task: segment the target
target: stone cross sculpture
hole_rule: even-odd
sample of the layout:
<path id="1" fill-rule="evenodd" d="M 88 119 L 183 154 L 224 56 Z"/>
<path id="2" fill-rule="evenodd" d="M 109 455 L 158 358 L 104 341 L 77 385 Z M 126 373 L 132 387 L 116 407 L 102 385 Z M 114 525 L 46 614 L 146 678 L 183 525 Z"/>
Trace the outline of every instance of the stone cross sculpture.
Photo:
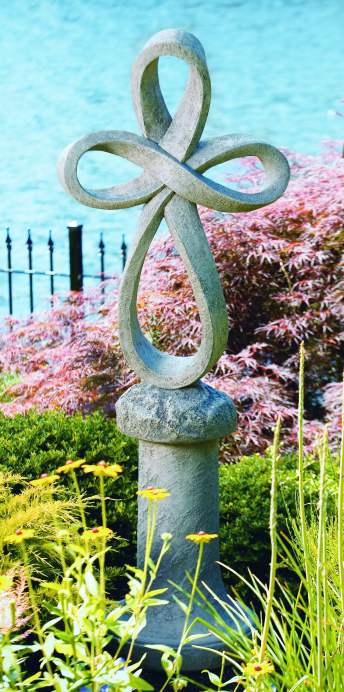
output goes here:
<path id="1" fill-rule="evenodd" d="M 166 586 L 170 580 L 187 587 L 186 572 L 192 573 L 195 565 L 196 546 L 185 540 L 186 534 L 201 531 L 218 533 L 219 523 L 218 496 L 218 439 L 236 430 L 236 415 L 233 403 L 225 394 L 215 390 L 200 380 L 216 362 L 226 348 L 228 331 L 226 307 L 218 273 L 197 210 L 197 204 L 224 212 L 250 211 L 271 203 L 282 195 L 289 181 L 289 168 L 285 157 L 275 148 L 248 136 L 226 135 L 200 142 L 210 106 L 211 85 L 203 47 L 195 36 L 184 31 L 171 29 L 155 34 L 146 45 L 135 62 L 132 75 L 132 90 L 134 105 L 142 136 L 120 130 L 95 132 L 68 146 L 59 161 L 59 175 L 64 188 L 83 205 L 104 209 L 115 209 L 144 204 L 139 225 L 122 280 L 119 302 L 119 322 L 120 340 L 128 365 L 141 378 L 141 384 L 133 385 L 117 402 L 117 423 L 122 432 L 139 439 L 139 487 L 164 487 L 171 495 L 158 505 L 158 528 L 151 557 L 156 558 L 160 549 L 162 532 L 171 532 L 173 536 L 170 551 L 165 557 L 155 587 Z M 182 357 L 161 352 L 145 337 L 138 322 L 136 302 L 141 271 L 146 254 L 163 217 L 186 268 L 196 299 L 202 326 L 202 341 L 195 355 Z M 111 153 L 129 160 L 143 169 L 143 173 L 129 182 L 105 189 L 87 190 L 79 182 L 77 173 L 78 161 L 87 152 L 96 150 Z M 185 615 L 173 599 L 173 587 L 169 604 L 152 610 L 136 644 L 136 653 L 147 653 L 146 664 L 152 669 L 160 669 L 160 654 L 145 647 L 151 644 L 165 644 L 177 648 Z M 217 164 L 242 156 L 256 156 L 262 162 L 266 177 L 265 187 L 261 191 L 250 194 L 230 189 L 207 178 L 203 172 Z M 185 60 L 189 67 L 189 76 L 184 96 L 174 118 L 169 113 L 160 88 L 158 72 L 158 58 L 169 55 Z M 196 624 L 194 632 L 206 635 L 198 643 L 214 650 L 214 654 L 188 645 L 183 650 L 183 670 L 196 670 L 219 665 L 222 644 L 202 626 Z M 218 565 L 219 553 L 218 541 L 213 541 L 205 546 L 201 578 L 218 597 L 228 601 Z M 138 505 L 138 566 L 143 564 L 146 534 L 146 501 L 140 498 Z M 192 614 L 210 618 L 196 605 Z"/>

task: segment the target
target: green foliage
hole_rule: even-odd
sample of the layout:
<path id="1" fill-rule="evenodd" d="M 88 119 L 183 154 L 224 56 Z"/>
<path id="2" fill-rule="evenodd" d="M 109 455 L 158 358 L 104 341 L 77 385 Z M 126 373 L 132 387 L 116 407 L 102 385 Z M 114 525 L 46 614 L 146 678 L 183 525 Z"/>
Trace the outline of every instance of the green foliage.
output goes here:
<path id="1" fill-rule="evenodd" d="M 272 559 L 268 586 L 254 573 L 242 576 L 229 565 L 228 572 L 243 582 L 254 604 L 248 613 L 247 602 L 238 597 L 235 604 L 227 599 L 214 608 L 209 599 L 209 591 L 199 587 L 198 578 L 202 557 L 201 544 L 187 604 L 179 602 L 185 614 L 184 627 L 177 650 L 158 644 L 152 647 L 162 653 L 161 664 L 167 677 L 159 692 L 170 686 L 174 691 L 187 687 L 189 680 L 183 676 L 183 646 L 196 643 L 200 636 L 192 633 L 191 611 L 194 600 L 200 600 L 213 617 L 213 622 L 198 618 L 223 643 L 222 664 L 219 674 L 203 671 L 208 677 L 207 691 L 242 687 L 249 692 L 267 692 L 272 689 L 290 692 L 305 684 L 316 692 L 342 689 L 344 645 L 343 632 L 344 593 L 343 546 L 344 510 L 344 434 L 342 438 L 339 462 L 330 455 L 327 432 L 317 455 L 304 456 L 302 428 L 303 408 L 301 387 L 299 411 L 299 454 L 279 456 L 280 417 L 277 424 L 273 448 L 263 456 L 245 457 L 237 464 L 220 468 L 222 515 L 227 512 L 227 534 L 232 523 L 238 533 L 232 532 L 233 542 L 245 539 L 249 550 L 254 544 L 253 533 L 268 524 Z M 108 528 L 106 505 L 112 507 L 107 490 L 114 479 L 104 465 L 91 465 L 86 470 L 94 475 L 98 488 L 97 501 L 101 509 L 102 524 L 95 532 L 87 528 L 82 509 L 83 533 L 76 537 L 72 516 L 61 536 L 56 532 L 56 552 L 61 561 L 62 574 L 56 573 L 52 582 L 39 585 L 45 596 L 45 611 L 48 617 L 43 624 L 36 591 L 33 587 L 29 557 L 31 541 L 39 537 L 45 542 L 57 527 L 43 525 L 21 537 L 12 534 L 3 541 L 8 549 L 19 542 L 23 561 L 21 582 L 12 568 L 0 576 L 0 591 L 6 616 L 0 629 L 0 689 L 35 689 L 48 687 L 60 692 L 86 685 L 99 692 L 104 684 L 118 690 L 153 689 L 141 676 L 141 661 L 136 661 L 135 641 L 145 625 L 148 608 L 165 606 L 165 588 L 153 589 L 160 563 L 170 546 L 170 534 L 165 535 L 159 556 L 155 564 L 150 558 L 157 518 L 156 503 L 148 502 L 146 554 L 143 569 L 127 567 L 128 590 L 124 600 L 114 600 L 107 578 L 105 558 L 114 535 Z M 4 473 L 0 495 L 8 509 L 3 513 L 13 532 L 17 522 L 12 518 L 19 503 L 21 477 L 13 477 L 19 488 L 10 490 Z M 51 502 L 60 489 L 50 490 L 50 478 L 39 480 L 38 497 Z M 74 472 L 75 464 L 65 468 L 67 482 L 75 481 L 76 503 L 83 507 Z M 31 636 L 22 644 L 21 633 L 30 617 Z M 31 606 L 31 616 L 23 596 L 23 578 L 26 582 Z M 225 681 L 225 663 L 231 666 L 234 676 Z M 286 568 L 290 579 L 286 581 L 282 573 Z M 233 616 L 239 627 L 232 627 Z M 263 517 L 267 505 L 269 517 Z M 227 539 L 225 551 L 231 549 Z M 203 648 L 201 638 L 196 647 Z M 71 551 L 75 558 L 68 562 Z M 242 547 L 241 560 L 245 563 Z M 80 480 L 84 477 L 80 467 Z"/>
<path id="2" fill-rule="evenodd" d="M 77 413 L 71 416 L 55 411 L 40 413 L 31 410 L 26 414 L 7 417 L 0 413 L 0 469 L 18 472 L 29 480 L 37 478 L 43 473 L 52 472 L 67 460 L 83 458 L 90 464 L 103 460 L 109 463 L 117 462 L 123 465 L 124 473 L 116 482 L 110 478 L 107 484 L 108 506 L 108 521 L 110 528 L 127 541 L 122 551 L 121 558 L 113 551 L 108 558 L 108 569 L 113 578 L 112 587 L 116 588 L 117 575 L 124 570 L 118 566 L 135 561 L 136 507 L 137 473 L 137 447 L 135 442 L 120 433 L 114 420 L 105 417 L 97 412 L 84 417 Z M 98 494 L 98 486 L 92 475 L 82 477 L 82 490 L 86 498 L 91 498 Z M 101 521 L 98 503 L 90 501 L 86 511 L 89 525 L 97 526 Z"/>
<path id="3" fill-rule="evenodd" d="M 271 546 L 276 546 L 274 569 L 270 571 L 269 588 L 252 572 L 246 577 L 238 574 L 251 594 L 251 598 L 257 605 L 251 609 L 249 620 L 247 614 L 247 599 L 236 601 L 236 620 L 247 626 L 236 630 L 225 624 L 225 613 L 229 616 L 235 611 L 228 601 L 221 603 L 223 612 L 214 612 L 215 625 L 209 626 L 223 642 L 223 660 L 231 665 L 236 674 L 230 681 L 250 692 L 267 692 L 272 689 L 282 692 L 289 692 L 306 686 L 315 692 L 335 691 L 343 689 L 344 640 L 343 636 L 344 596 L 343 547 L 344 509 L 343 497 L 344 483 L 344 436 L 342 432 L 341 456 L 336 468 L 337 492 L 333 493 L 333 465 L 325 432 L 320 457 L 320 477 L 317 507 L 311 513 L 304 511 L 307 494 L 305 487 L 306 476 L 303 462 L 302 433 L 300 437 L 298 502 L 296 514 L 290 521 L 290 536 L 278 539 L 275 522 L 270 514 L 270 528 Z M 279 474 L 280 459 L 275 456 L 277 484 L 271 484 L 271 508 L 276 507 L 280 479 Z M 286 582 L 281 574 L 281 568 L 287 568 L 289 577 Z M 220 685 L 210 678 L 215 685 L 206 689 L 218 690 Z M 207 596 L 203 593 L 202 598 L 206 605 Z M 333 512 L 333 502 L 337 508 Z"/>
<path id="4" fill-rule="evenodd" d="M 12 418 L 0 415 L 0 468 L 18 472 L 30 479 L 36 478 L 44 472 L 50 472 L 67 459 L 85 458 L 90 463 L 101 461 L 122 463 L 125 470 L 117 481 L 109 479 L 107 483 L 107 514 L 110 528 L 126 541 L 126 545 L 121 547 L 121 555 L 114 551 L 106 557 L 109 582 L 114 589 L 122 587 L 122 581 L 117 579 L 123 572 L 122 564 L 135 562 L 136 535 L 137 446 L 135 441 L 123 436 L 118 429 L 114 420 L 106 418 L 98 411 L 85 417 L 79 414 L 68 415 L 54 411 L 38 413 L 31 410 L 25 415 L 19 414 Z M 220 498 L 221 560 L 240 572 L 245 572 L 248 567 L 263 579 L 267 580 L 270 556 L 269 521 L 271 465 L 271 455 L 269 451 L 264 455 L 255 455 L 244 457 L 238 463 L 220 466 Z M 297 498 L 297 454 L 282 455 L 279 467 L 278 531 L 288 533 L 289 517 L 295 517 Z M 305 500 L 308 513 L 316 507 L 319 489 L 319 459 L 309 455 L 306 459 L 305 484 Z M 334 496 L 336 484 L 336 461 L 328 469 L 329 501 L 329 512 L 334 511 Z M 99 488 L 93 477 L 81 475 L 80 480 L 82 492 L 90 498 L 97 494 Z M 101 519 L 98 504 L 91 501 L 86 511 L 89 525 L 99 525 Z"/>
<path id="5" fill-rule="evenodd" d="M 223 562 L 242 574 L 249 568 L 260 578 L 266 581 L 268 575 L 270 556 L 269 520 L 270 506 L 271 464 L 271 453 L 269 449 L 265 455 L 244 456 L 238 463 L 220 466 L 220 513 L 221 557 Z M 298 500 L 297 493 L 298 482 L 297 461 L 297 453 L 281 456 L 279 463 L 279 482 L 277 528 L 278 532 L 289 535 L 291 520 L 295 518 Z M 309 517 L 316 511 L 319 495 L 320 473 L 319 458 L 309 455 L 305 461 L 305 482 L 304 486 L 306 510 Z M 333 516 L 336 504 L 335 499 L 338 480 L 338 463 L 334 459 L 328 467 L 328 515 Z"/>
<path id="6" fill-rule="evenodd" d="M 57 559 L 55 547 L 56 532 L 65 525 L 72 526 L 76 532 L 78 528 L 78 515 L 74 498 L 62 488 L 53 497 L 49 488 L 42 488 L 39 492 L 24 481 L 21 475 L 0 471 L 0 571 L 5 571 L 14 568 L 21 557 L 19 548 L 15 545 L 8 546 L 4 549 L 7 537 L 19 529 L 35 529 L 40 538 L 31 542 L 28 554 L 37 574 L 47 576 L 53 574 L 56 567 Z"/>
<path id="7" fill-rule="evenodd" d="M 307 460 L 304 449 L 304 349 L 302 344 L 300 352 L 298 417 L 297 498 L 295 510 L 289 521 L 290 535 L 279 537 L 277 529 L 277 498 L 283 475 L 280 476 L 279 436 L 280 418 L 277 423 L 272 459 L 269 527 L 271 546 L 271 561 L 268 587 L 252 571 L 246 577 L 236 573 L 251 593 L 257 605 L 252 608 L 248 619 L 247 602 L 238 599 L 235 608 L 240 608 L 241 614 L 237 619 L 247 626 L 233 629 L 224 623 L 223 614 L 214 613 L 216 624 L 209 627 L 217 633 L 224 643 L 222 658 L 234 667 L 237 674 L 229 681 L 251 692 L 263 692 L 274 689 L 284 692 L 290 692 L 306 685 L 316 692 L 341 690 L 343 686 L 344 634 L 344 562 L 343 557 L 344 527 L 344 387 L 342 403 L 340 457 L 335 462 L 331 456 L 327 429 L 318 450 L 320 471 L 318 501 L 315 507 L 312 501 L 306 505 L 309 489 L 314 490 L 314 464 Z M 233 613 L 233 606 L 226 601 L 221 604 L 227 614 Z M 287 568 L 289 578 L 284 581 L 281 568 Z"/>
<path id="8" fill-rule="evenodd" d="M 168 588 L 153 589 L 154 583 L 160 562 L 169 548 L 169 537 L 164 538 L 156 565 L 152 560 L 150 553 L 153 535 L 147 549 L 144 569 L 128 568 L 126 597 L 123 601 L 108 600 L 107 593 L 105 558 L 107 543 L 113 537 L 106 527 L 106 515 L 103 515 L 103 525 L 98 529 L 100 538 L 87 529 L 83 531 L 79 545 L 75 544 L 73 527 L 67 525 L 63 540 L 58 540 L 56 546 L 63 572 L 54 581 L 41 584 L 45 597 L 43 603 L 48 617 L 44 625 L 42 621 L 42 607 L 38 607 L 38 600 L 33 584 L 28 552 L 30 548 L 30 542 L 37 537 L 44 541 L 44 535 L 34 533 L 20 539 L 20 546 L 23 564 L 22 568 L 30 600 L 25 606 L 25 613 L 32 612 L 25 620 L 30 620 L 30 630 L 23 638 L 22 603 L 20 614 L 18 609 L 20 605 L 15 595 L 15 584 L 14 575 L 8 572 L 0 577 L 0 605 L 5 615 L 0 622 L 0 690 L 24 690 L 31 691 L 44 688 L 61 692 L 86 688 L 95 692 L 101 692 L 104 688 L 127 692 L 154 689 L 141 675 L 141 658 L 134 655 L 134 643 L 146 623 L 147 609 L 164 605 L 167 601 L 161 598 Z M 100 481 L 100 505 L 105 507 L 105 485 Z M 151 502 L 148 506 L 148 517 L 157 516 Z M 71 552 L 74 558 L 72 564 L 67 564 Z M 6 543 L 11 543 L 13 536 L 9 536 Z"/>
<path id="9" fill-rule="evenodd" d="M 104 459 L 109 462 L 116 461 L 120 463 L 130 461 L 132 466 L 136 467 L 136 447 L 135 443 L 121 434 L 118 430 L 114 421 L 96 413 L 83 417 L 80 413 L 69 416 L 60 412 L 52 411 L 41 413 L 30 410 L 27 414 L 7 417 L 0 413 L 0 469 L 3 465 L 8 469 L 18 472 L 30 479 L 36 478 L 43 472 L 50 472 L 70 458 L 85 458 L 90 464 Z"/>

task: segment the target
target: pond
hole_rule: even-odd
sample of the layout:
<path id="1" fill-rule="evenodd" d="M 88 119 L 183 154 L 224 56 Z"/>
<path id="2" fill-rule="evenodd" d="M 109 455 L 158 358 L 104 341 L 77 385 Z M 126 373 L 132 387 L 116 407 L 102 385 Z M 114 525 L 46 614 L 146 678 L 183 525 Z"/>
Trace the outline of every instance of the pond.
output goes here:
<path id="1" fill-rule="evenodd" d="M 54 233 L 57 270 L 68 271 L 65 226 L 72 217 L 85 225 L 84 251 L 87 258 L 86 272 L 98 272 L 97 242 L 102 229 L 107 243 L 106 271 L 118 270 L 121 235 L 124 231 L 130 245 L 138 210 L 107 212 L 82 207 L 63 192 L 56 178 L 55 165 L 60 150 L 72 140 L 98 129 L 122 129 L 138 131 L 131 100 L 130 75 L 132 63 L 147 39 L 156 31 L 173 26 L 185 28 L 198 36 L 205 48 L 212 81 L 212 102 L 205 137 L 233 132 L 251 133 L 275 145 L 311 153 L 319 152 L 323 138 L 343 138 L 343 119 L 334 115 L 344 94 L 344 3 L 340 0 L 168 0 L 161 2 L 128 0 L 124 2 L 107 0 L 10 0 L 1 6 L 0 66 L 2 103 L 0 195 L 1 199 L 1 228 L 10 227 L 13 237 L 13 265 L 26 267 L 26 228 L 31 227 L 35 244 L 35 268 L 47 270 L 47 232 L 51 228 Z M 93 154 L 82 168 L 83 181 L 91 186 L 109 185 L 130 178 L 133 167 L 122 160 L 103 154 Z M 183 64 L 166 57 L 161 63 L 161 79 L 168 104 L 174 108 L 182 92 L 186 74 Z M 6 310 L 7 299 L 4 275 L 0 276 L 0 311 Z M 26 284 L 16 278 L 16 294 L 27 304 Z M 0 239 L 0 267 L 6 264 L 3 230 Z M 45 292 L 45 279 L 36 286 Z"/>

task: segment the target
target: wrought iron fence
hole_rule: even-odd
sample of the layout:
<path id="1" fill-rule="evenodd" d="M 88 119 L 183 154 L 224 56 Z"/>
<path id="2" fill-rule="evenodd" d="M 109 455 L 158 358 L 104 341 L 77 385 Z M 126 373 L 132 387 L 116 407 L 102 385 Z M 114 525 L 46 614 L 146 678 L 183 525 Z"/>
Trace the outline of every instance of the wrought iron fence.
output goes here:
<path id="1" fill-rule="evenodd" d="M 45 271 L 35 270 L 33 266 L 33 254 L 34 243 L 29 229 L 26 242 L 27 250 L 27 269 L 18 269 L 13 267 L 12 256 L 12 240 L 9 229 L 7 229 L 5 241 L 7 260 L 7 267 L 0 267 L 0 274 L 7 276 L 7 285 L 9 314 L 13 316 L 13 275 L 26 275 L 28 279 L 28 286 L 30 313 L 34 313 L 34 276 L 45 276 L 49 278 L 49 293 L 52 297 L 55 292 L 55 277 L 69 278 L 70 291 L 82 291 L 85 277 L 96 279 L 101 282 L 113 277 L 105 273 L 105 260 L 106 248 L 102 232 L 99 239 L 98 248 L 100 270 L 98 274 L 86 274 L 83 270 L 83 252 L 82 248 L 83 226 L 75 222 L 71 222 L 68 226 L 69 260 L 69 273 L 54 271 L 54 254 L 55 244 L 50 230 L 47 243 L 48 249 L 49 270 Z M 127 257 L 127 243 L 123 234 L 120 248 L 122 272 L 125 266 Z"/>

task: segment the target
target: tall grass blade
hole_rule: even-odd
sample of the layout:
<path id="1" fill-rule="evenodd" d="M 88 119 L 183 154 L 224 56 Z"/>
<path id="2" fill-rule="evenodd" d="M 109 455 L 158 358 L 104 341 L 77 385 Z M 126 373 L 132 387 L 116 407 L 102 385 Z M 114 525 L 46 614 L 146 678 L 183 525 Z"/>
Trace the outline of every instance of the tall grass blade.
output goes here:
<path id="1" fill-rule="evenodd" d="M 277 559 L 277 465 L 279 448 L 281 424 L 281 417 L 278 418 L 274 434 L 272 457 L 271 495 L 270 510 L 270 528 L 271 552 L 270 573 L 263 631 L 262 636 L 259 655 L 259 662 L 261 663 L 265 657 L 270 625 L 273 603 L 276 579 Z"/>
<path id="2" fill-rule="evenodd" d="M 341 434 L 340 459 L 339 475 L 338 498 L 338 557 L 339 579 L 341 606 L 342 613 L 344 617 L 344 377 L 343 380 L 342 407 Z"/>
<path id="3" fill-rule="evenodd" d="M 317 624 L 317 682 L 319 690 L 323 690 L 324 676 L 325 633 L 327 624 L 324 620 L 325 601 L 324 594 L 324 572 L 325 566 L 324 561 L 324 557 L 326 549 L 326 484 L 326 470 L 328 454 L 328 434 L 326 430 L 324 435 L 320 461 L 320 475 L 319 508 L 318 538 L 317 551 L 316 574 L 316 602 Z"/>
<path id="4" fill-rule="evenodd" d="M 306 589 L 308 597 L 310 624 L 311 652 L 313 674 L 316 677 L 317 665 L 314 615 L 315 609 L 313 585 L 311 575 L 311 557 L 309 551 L 307 536 L 307 525 L 305 509 L 304 476 L 304 388 L 305 356 L 304 343 L 302 342 L 300 348 L 299 377 L 298 427 L 298 485 L 299 501 L 300 523 L 302 547 L 304 558 L 305 575 Z"/>

